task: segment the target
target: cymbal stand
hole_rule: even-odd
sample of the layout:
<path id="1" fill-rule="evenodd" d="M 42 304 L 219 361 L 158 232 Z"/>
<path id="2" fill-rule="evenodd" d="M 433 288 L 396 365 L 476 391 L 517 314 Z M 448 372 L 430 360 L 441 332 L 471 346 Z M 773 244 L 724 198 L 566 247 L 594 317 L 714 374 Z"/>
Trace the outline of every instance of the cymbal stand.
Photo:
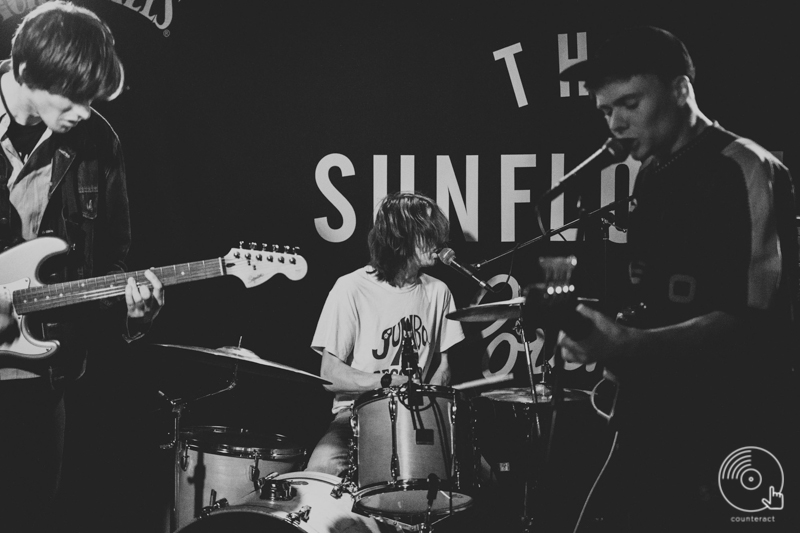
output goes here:
<path id="1" fill-rule="evenodd" d="M 169 529 L 170 533 L 174 532 L 177 528 L 177 503 L 179 499 L 179 472 L 177 466 L 185 464 L 185 460 L 181 458 L 180 433 L 180 420 L 183 412 L 189 404 L 233 389 L 237 385 L 238 369 L 238 363 L 235 363 L 231 377 L 223 388 L 188 399 L 177 398 L 171 399 L 159 390 L 159 394 L 170 404 L 173 417 L 173 425 L 171 439 L 169 443 L 160 445 L 161 449 L 173 449 L 173 486 L 172 499 L 170 507 L 170 520 Z"/>
<path id="2" fill-rule="evenodd" d="M 515 323 L 515 331 L 519 337 L 525 351 L 529 378 L 529 382 L 532 400 L 532 423 L 534 427 L 528 430 L 527 435 L 529 442 L 530 448 L 534 448 L 534 442 L 538 443 L 542 437 L 542 430 L 539 416 L 537 390 L 537 384 L 534 380 L 534 372 L 535 362 L 525 335 L 521 316 Z M 528 456 L 528 462 L 526 466 L 523 487 L 523 510 L 521 518 L 524 533 L 532 531 L 532 521 L 529 510 L 530 499 L 530 495 L 534 490 L 536 481 L 533 472 L 532 464 L 536 454 L 531 452 Z M 536 432 L 536 440 L 534 441 L 533 428 Z"/>

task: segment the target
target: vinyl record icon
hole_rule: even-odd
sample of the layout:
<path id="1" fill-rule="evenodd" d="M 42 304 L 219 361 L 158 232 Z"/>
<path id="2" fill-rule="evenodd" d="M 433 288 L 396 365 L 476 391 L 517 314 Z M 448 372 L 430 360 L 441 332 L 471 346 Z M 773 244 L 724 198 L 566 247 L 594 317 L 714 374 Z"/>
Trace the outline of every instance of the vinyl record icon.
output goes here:
<path id="1" fill-rule="evenodd" d="M 763 448 L 755 447 L 743 447 L 731 453 L 723 462 L 719 471 L 719 487 L 723 496 L 729 504 L 740 511 L 749 512 L 758 512 L 769 508 L 762 500 L 770 500 L 770 486 L 776 492 L 783 492 L 784 475 L 781 465 L 773 454 Z"/>

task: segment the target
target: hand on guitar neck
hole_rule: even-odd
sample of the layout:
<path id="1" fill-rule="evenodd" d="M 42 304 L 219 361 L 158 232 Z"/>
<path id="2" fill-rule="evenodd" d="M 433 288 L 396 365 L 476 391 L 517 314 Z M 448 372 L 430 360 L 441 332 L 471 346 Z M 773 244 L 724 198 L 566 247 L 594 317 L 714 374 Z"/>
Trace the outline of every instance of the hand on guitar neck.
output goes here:
<path id="1" fill-rule="evenodd" d="M 38 279 L 41 264 L 50 258 L 68 252 L 68 243 L 54 237 L 41 237 L 18 245 L 0 253 L 0 366 L 7 360 L 42 360 L 55 354 L 59 346 L 58 341 L 38 339 L 26 326 L 29 315 L 43 311 L 124 296 L 128 307 L 128 315 L 134 322 L 152 320 L 164 301 L 162 287 L 230 275 L 237 277 L 248 287 L 258 286 L 279 273 L 294 281 L 301 279 L 305 276 L 308 266 L 295 247 L 284 247 L 250 244 L 250 248 L 234 248 L 222 257 L 126 273 L 118 273 L 48 285 Z"/>
<path id="2" fill-rule="evenodd" d="M 617 323 L 604 314 L 582 303 L 577 303 L 572 282 L 572 275 L 577 262 L 574 256 L 565 257 L 548 257 L 540 258 L 540 264 L 545 281 L 526 287 L 525 315 L 531 317 L 537 324 L 548 325 L 560 331 L 557 345 L 565 361 L 579 364 L 605 363 L 618 358 L 624 358 L 631 353 L 631 344 L 634 339 L 633 328 Z M 614 375 L 609 371 L 609 377 Z"/>

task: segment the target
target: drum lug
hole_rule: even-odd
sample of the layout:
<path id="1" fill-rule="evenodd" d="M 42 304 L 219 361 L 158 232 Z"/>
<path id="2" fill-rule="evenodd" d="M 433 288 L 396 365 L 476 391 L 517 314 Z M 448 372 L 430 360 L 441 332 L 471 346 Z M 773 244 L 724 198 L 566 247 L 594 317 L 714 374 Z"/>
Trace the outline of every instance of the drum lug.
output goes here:
<path id="1" fill-rule="evenodd" d="M 399 460 L 397 446 L 397 431 L 396 427 L 397 407 L 397 396 L 393 391 L 389 403 L 389 410 L 391 423 L 392 445 L 392 451 L 390 465 L 390 470 L 393 483 L 396 483 L 400 473 Z"/>
<path id="2" fill-rule="evenodd" d="M 188 446 L 185 446 L 182 451 L 179 460 L 180 468 L 185 472 L 189 469 L 189 450 Z"/>
<path id="3" fill-rule="evenodd" d="M 296 512 L 291 512 L 286 515 L 285 521 L 293 525 L 299 525 L 300 521 L 308 522 L 311 510 L 311 506 L 304 505 Z"/>
<path id="4" fill-rule="evenodd" d="M 345 485 L 349 487 L 355 487 L 355 481 L 357 478 L 357 443 L 355 437 L 350 440 L 348 451 L 348 461 L 349 465 L 343 477 Z M 341 490 L 338 491 L 338 495 L 333 494 L 337 491 L 336 486 L 330 495 L 334 496 L 337 499 L 341 497 Z"/>
<path id="5" fill-rule="evenodd" d="M 352 495 L 357 491 L 357 486 L 351 481 L 346 478 L 344 479 L 346 480 L 341 483 L 336 484 L 333 488 L 330 494 L 334 499 L 340 499 L 345 492 Z"/>
<path id="6" fill-rule="evenodd" d="M 212 489 L 210 497 L 210 505 L 202 508 L 201 510 L 200 517 L 206 517 L 215 511 L 229 506 L 228 501 L 225 497 L 217 501 L 215 496 L 217 495 L 216 491 Z"/>
<path id="7" fill-rule="evenodd" d="M 254 460 L 254 464 L 249 467 L 249 471 L 248 480 L 255 483 L 259 480 L 260 475 L 260 471 L 258 467 L 259 461 L 259 457 L 255 455 Z M 254 485 L 257 489 L 258 487 Z"/>

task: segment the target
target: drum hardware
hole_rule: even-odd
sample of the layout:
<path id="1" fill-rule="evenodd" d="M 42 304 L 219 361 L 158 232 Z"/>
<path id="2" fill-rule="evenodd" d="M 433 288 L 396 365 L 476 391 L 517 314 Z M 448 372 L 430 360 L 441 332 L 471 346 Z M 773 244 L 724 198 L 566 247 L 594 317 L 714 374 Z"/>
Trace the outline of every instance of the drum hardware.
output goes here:
<path id="1" fill-rule="evenodd" d="M 179 445 L 181 428 L 180 423 L 183 412 L 192 402 L 211 397 L 230 390 L 234 389 L 237 383 L 238 364 L 234 364 L 232 376 L 224 387 L 189 399 L 176 398 L 172 399 L 159 390 L 158 394 L 170 404 L 173 417 L 173 425 L 170 443 L 159 445 L 160 449 L 174 449 L 174 464 L 178 465 L 182 471 L 187 472 L 189 462 L 188 449 L 181 450 Z M 176 468 L 173 480 L 173 491 L 170 504 L 170 532 L 177 530 L 177 504 L 179 497 L 178 493 L 179 489 L 178 470 Z"/>
<path id="2" fill-rule="evenodd" d="M 263 499 L 254 492 L 226 506 L 211 510 L 208 515 L 199 517 L 180 529 L 180 533 L 250 531 L 294 531 L 312 533 L 380 533 L 377 519 L 353 512 L 353 496 L 344 493 L 340 500 L 330 496 L 331 487 L 337 484 L 341 479 L 331 475 L 313 472 L 293 472 L 282 474 L 267 481 L 265 485 L 272 484 L 277 487 L 291 487 L 291 496 L 286 499 Z"/>
<path id="3" fill-rule="evenodd" d="M 343 493 L 353 494 L 356 492 L 357 488 L 354 483 L 346 480 L 352 478 L 346 475 L 345 481 L 334 486 L 331 492 L 331 496 L 337 499 L 341 498 Z"/>
<path id="4" fill-rule="evenodd" d="M 199 503 L 206 499 L 216 500 L 218 496 L 223 497 L 233 504 L 262 491 L 267 500 L 273 480 L 280 474 L 295 470 L 305 457 L 305 450 L 294 447 L 284 435 L 255 432 L 247 429 L 218 426 L 194 426 L 185 429 L 181 434 L 180 444 L 188 458 L 188 466 L 185 470 L 177 468 L 176 524 L 180 527 L 202 514 Z M 269 475 L 253 480 L 254 471 L 270 469 Z M 277 495 L 279 489 L 273 489 Z"/>
<path id="5" fill-rule="evenodd" d="M 303 522 L 308 522 L 310 515 L 311 511 L 311 507 L 306 505 L 301 507 L 298 511 L 288 513 L 285 521 L 291 524 L 296 526 Z"/>
<path id="6" fill-rule="evenodd" d="M 477 478 L 471 423 L 464 425 L 463 417 L 471 417 L 471 410 L 463 411 L 454 405 L 463 402 L 452 388 L 419 384 L 413 383 L 367 392 L 356 400 L 350 422 L 354 428 L 353 465 L 346 480 L 354 487 L 354 511 L 419 530 L 424 521 L 441 520 L 472 506 Z M 414 394 L 420 401 L 411 402 Z"/>
<path id="7" fill-rule="evenodd" d="M 225 498 L 218 500 L 216 498 L 217 494 L 215 490 L 212 489 L 211 492 L 209 504 L 208 506 L 202 508 L 200 515 L 202 517 L 208 516 L 214 511 L 225 508 L 229 506 L 228 500 Z"/>
<path id="8" fill-rule="evenodd" d="M 275 478 L 280 473 L 278 472 L 274 471 L 267 475 L 259 479 L 254 482 L 254 490 L 257 491 L 261 490 L 267 482 Z"/>
<path id="9" fill-rule="evenodd" d="M 258 490 L 258 483 L 260 475 L 260 471 L 258 467 L 259 458 L 257 455 L 253 457 L 254 461 L 254 464 L 249 466 L 249 473 L 248 478 L 253 482 L 254 490 Z"/>
<path id="10" fill-rule="evenodd" d="M 396 408 L 397 402 L 397 397 L 392 390 L 390 397 L 389 406 L 388 404 L 391 427 L 392 441 L 392 451 L 390 468 L 392 479 L 392 483 L 396 484 L 399 476 L 399 460 L 397 450 L 397 437 L 396 426 L 397 412 Z"/>
<path id="11" fill-rule="evenodd" d="M 282 480 L 275 480 L 279 473 L 275 472 L 260 480 L 260 499 L 272 501 L 287 501 L 292 499 L 296 496 L 296 491 L 292 487 L 290 482 Z"/>

